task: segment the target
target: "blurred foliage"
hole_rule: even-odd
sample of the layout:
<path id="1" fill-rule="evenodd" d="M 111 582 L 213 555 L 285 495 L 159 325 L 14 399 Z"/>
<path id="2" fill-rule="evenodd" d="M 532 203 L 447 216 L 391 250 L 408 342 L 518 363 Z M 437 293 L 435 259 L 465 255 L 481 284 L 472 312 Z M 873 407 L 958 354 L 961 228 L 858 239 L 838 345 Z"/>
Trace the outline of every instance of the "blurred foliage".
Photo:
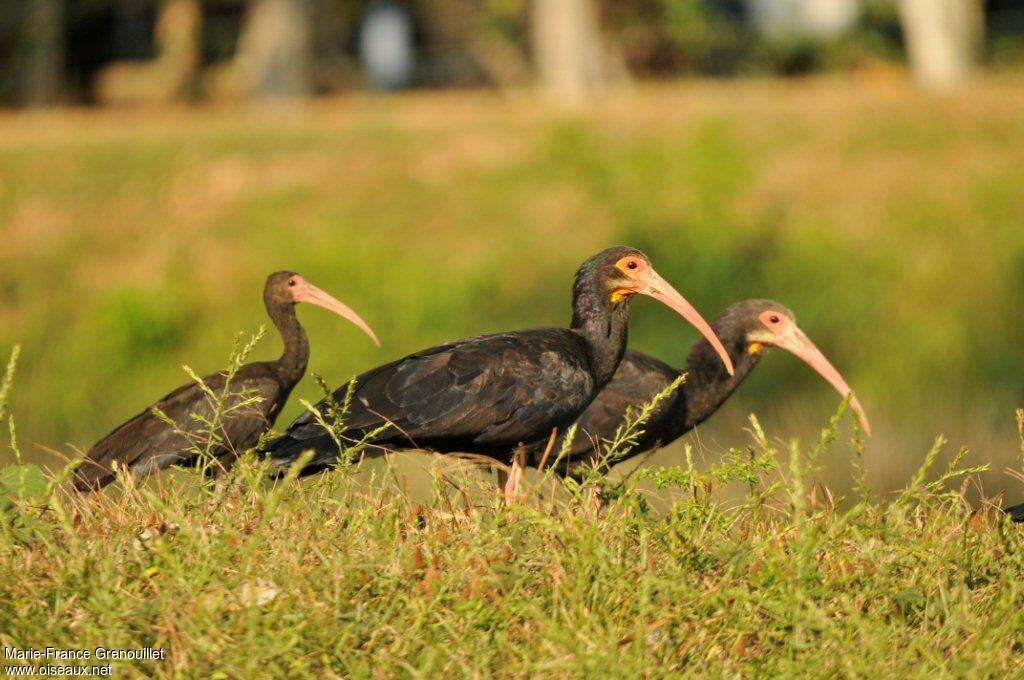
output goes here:
<path id="1" fill-rule="evenodd" d="M 631 0 L 627 2 L 603 2 L 602 6 L 606 25 L 613 31 L 622 45 L 627 61 L 633 70 L 640 73 L 659 73 L 698 72 L 720 74 L 732 73 L 747 67 L 756 47 L 757 37 L 753 29 L 743 23 L 739 3 L 708 2 L 701 0 Z"/>
<path id="2" fill-rule="evenodd" d="M 526 44 L 529 39 L 529 33 L 527 24 L 528 0 L 483 0 L 481 11 L 484 25 L 498 32 L 504 39 L 521 44 Z"/>
<path id="3" fill-rule="evenodd" d="M 814 71 L 858 68 L 903 58 L 898 14 L 894 0 L 863 0 L 858 21 L 851 31 L 825 39 L 798 33 L 785 37 L 766 37 L 752 24 L 747 2 L 737 0 L 598 0 L 603 26 L 633 72 L 641 76 L 661 76 L 688 73 L 722 75 L 749 73 L 801 74 Z M 428 3 L 404 3 L 414 18 L 421 61 L 417 83 L 432 86 L 459 86 L 491 82 L 520 84 L 531 50 L 529 0 L 440 0 Z M 108 62 L 153 57 L 153 28 L 159 0 L 34 0 L 61 4 L 66 27 L 64 88 L 67 100 L 88 100 L 95 72 Z M 355 55 L 357 28 L 369 2 L 358 0 L 306 0 L 313 28 L 314 79 L 317 92 L 331 92 L 358 87 L 361 81 Z M 0 102 L 18 102 L 24 87 L 26 1 L 0 5 Z M 234 55 L 248 4 L 247 0 L 203 0 L 203 62 L 208 65 L 225 61 Z M 988 0 L 986 60 L 997 67 L 1015 64 L 1024 59 L 1024 14 L 1015 0 Z"/>
<path id="4" fill-rule="evenodd" d="M 1017 0 L 986 0 L 986 19 L 987 45 L 986 56 L 993 65 L 1000 67 L 1018 64 L 1024 59 L 1024 6 Z"/>

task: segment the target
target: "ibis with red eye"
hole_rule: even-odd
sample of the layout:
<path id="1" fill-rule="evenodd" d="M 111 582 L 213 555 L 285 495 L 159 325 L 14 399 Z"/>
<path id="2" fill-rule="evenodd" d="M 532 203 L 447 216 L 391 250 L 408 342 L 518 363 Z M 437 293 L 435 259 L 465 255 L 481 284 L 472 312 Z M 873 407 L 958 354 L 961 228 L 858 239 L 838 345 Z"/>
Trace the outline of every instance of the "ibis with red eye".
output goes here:
<path id="1" fill-rule="evenodd" d="M 336 436 L 344 443 L 358 442 L 385 426 L 367 442 L 378 451 L 413 448 L 480 454 L 506 461 L 521 444 L 528 444 L 574 421 L 611 379 L 625 351 L 630 302 L 636 294 L 654 297 L 699 329 L 727 375 L 733 372 L 732 362 L 724 347 L 698 312 L 654 270 L 645 254 L 633 248 L 614 246 L 585 261 L 578 270 L 573 289 L 573 317 L 569 328 L 542 328 L 462 339 L 424 350 L 358 375 L 342 433 L 328 432 L 311 411 L 295 420 L 281 437 L 269 443 L 263 453 L 278 465 L 287 465 L 309 449 L 315 453 L 303 473 L 312 473 L 333 465 L 340 454 Z M 315 407 L 329 423 L 332 407 L 327 400 Z M 337 403 L 343 399 L 348 386 L 342 386 L 333 394 Z"/>
<path id="2" fill-rule="evenodd" d="M 870 435 L 870 426 L 862 406 L 838 371 L 798 326 L 792 312 L 778 302 L 764 299 L 751 299 L 733 305 L 711 323 L 713 331 L 721 340 L 735 367 L 733 375 L 722 370 L 716 355 L 718 351 L 704 340 L 698 340 L 691 350 L 685 370 L 676 369 L 653 357 L 631 350 L 626 353 L 613 378 L 577 421 L 577 434 L 560 470 L 567 474 L 595 455 L 602 441 L 611 439 L 622 422 L 628 409 L 639 409 L 684 373 L 686 382 L 663 402 L 643 427 L 644 431 L 629 457 L 670 443 L 714 414 L 739 386 L 769 348 L 776 347 L 787 350 L 804 361 L 844 397 L 850 396 L 850 405 L 858 415 L 863 431 Z"/>
<path id="3" fill-rule="evenodd" d="M 178 388 L 117 428 L 89 449 L 82 464 L 75 470 L 75 487 L 83 491 L 100 489 L 115 478 L 115 466 L 140 477 L 177 464 L 187 464 L 195 460 L 197 442 L 210 428 L 201 421 L 216 422 L 215 443 L 209 453 L 223 465 L 256 444 L 262 434 L 270 428 L 294 387 L 305 374 L 310 350 L 307 336 L 295 313 L 296 304 L 306 302 L 334 312 L 357 326 L 379 346 L 379 342 L 370 327 L 351 309 L 293 272 L 282 271 L 271 274 L 266 280 L 263 296 L 266 309 L 283 340 L 284 351 L 277 361 L 249 363 L 239 368 L 229 382 L 223 371 L 202 378 L 204 385 L 218 397 L 213 400 L 197 382 L 191 382 Z M 173 421 L 173 426 L 155 414 L 156 408 Z"/>

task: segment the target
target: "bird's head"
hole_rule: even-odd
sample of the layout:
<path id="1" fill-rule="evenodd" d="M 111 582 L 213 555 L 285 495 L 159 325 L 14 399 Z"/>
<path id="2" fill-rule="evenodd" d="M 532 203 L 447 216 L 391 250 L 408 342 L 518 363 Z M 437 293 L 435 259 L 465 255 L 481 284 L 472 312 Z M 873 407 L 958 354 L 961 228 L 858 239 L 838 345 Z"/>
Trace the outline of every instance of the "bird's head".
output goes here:
<path id="1" fill-rule="evenodd" d="M 366 333 L 376 345 L 380 346 L 378 339 L 370 327 L 351 309 L 332 296 L 308 282 L 300 275 L 291 271 L 278 271 L 269 275 L 266 281 L 264 292 L 264 299 L 268 309 L 282 309 L 304 302 L 319 306 L 335 313 L 349 321 Z"/>
<path id="2" fill-rule="evenodd" d="M 577 278 L 590 277 L 595 278 L 607 305 L 613 308 L 626 304 L 635 294 L 647 295 L 661 302 L 676 312 L 696 328 L 715 349 L 729 373 L 733 374 L 733 365 L 730 357 L 709 325 L 699 313 L 678 291 L 656 272 L 647 256 L 636 248 L 617 246 L 605 250 L 587 260 L 581 267 Z"/>
<path id="3" fill-rule="evenodd" d="M 845 398 L 853 392 L 839 372 L 798 326 L 793 313 L 783 305 L 773 300 L 755 299 L 743 301 L 732 306 L 712 324 L 721 336 L 731 339 L 735 338 L 733 351 L 759 356 L 769 348 L 777 347 L 790 352 L 805 362 L 830 384 Z M 865 413 L 857 397 L 852 395 L 850 404 L 857 414 L 864 432 L 871 435 L 871 428 Z"/>

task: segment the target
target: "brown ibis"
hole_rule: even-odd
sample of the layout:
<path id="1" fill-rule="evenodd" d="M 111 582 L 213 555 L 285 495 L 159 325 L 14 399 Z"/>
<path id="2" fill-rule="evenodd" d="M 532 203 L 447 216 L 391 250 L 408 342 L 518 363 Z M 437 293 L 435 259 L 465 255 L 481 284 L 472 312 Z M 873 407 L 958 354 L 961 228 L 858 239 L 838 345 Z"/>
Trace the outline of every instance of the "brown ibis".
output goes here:
<path id="1" fill-rule="evenodd" d="M 636 249 L 621 246 L 607 249 L 585 261 L 577 272 L 573 289 L 573 314 L 570 328 L 544 328 L 474 337 L 432 347 L 358 375 L 343 425 L 330 432 L 322 426 L 331 418 L 331 399 L 316 404 L 319 417 L 310 411 L 297 418 L 281 436 L 266 445 L 262 453 L 280 466 L 288 465 L 309 449 L 315 453 L 302 472 L 307 475 L 334 465 L 340 452 L 335 436 L 344 444 L 362 441 L 384 425 L 386 429 L 365 442 L 370 452 L 412 448 L 481 454 L 501 461 L 510 459 L 519 446 L 547 436 L 550 430 L 571 424 L 612 377 L 625 350 L 630 302 L 636 293 L 650 296 L 670 307 L 699 330 L 724 364 L 723 371 L 732 372 L 731 359 L 701 315 L 654 270 L 647 257 Z M 334 392 L 334 400 L 342 401 L 347 385 Z"/>
<path id="2" fill-rule="evenodd" d="M 236 371 L 225 391 L 227 374 L 221 371 L 201 379 L 216 396 L 226 392 L 218 405 L 196 381 L 181 386 L 117 428 L 89 449 L 82 464 L 76 469 L 75 487 L 83 491 L 100 489 L 115 478 L 114 464 L 140 477 L 176 464 L 187 464 L 196 458 L 193 435 L 203 427 L 201 419 L 212 422 L 218 409 L 222 415 L 215 429 L 216 443 L 210 452 L 216 459 L 229 460 L 255 445 L 262 434 L 270 428 L 292 390 L 305 373 L 309 356 L 309 340 L 296 315 L 295 304 L 305 302 L 330 310 L 355 324 L 379 346 L 379 342 L 370 327 L 351 309 L 292 271 L 278 271 L 267 277 L 263 295 L 266 310 L 283 339 L 284 351 L 277 361 L 247 363 Z M 176 424 L 172 426 L 155 413 L 156 408 Z"/>
<path id="3" fill-rule="evenodd" d="M 601 442 L 612 439 L 629 409 L 639 409 L 685 372 L 685 381 L 680 388 L 664 400 L 646 423 L 635 447 L 626 454 L 630 457 L 672 442 L 714 414 L 741 384 L 769 348 L 776 347 L 789 351 L 804 361 L 845 397 L 851 394 L 851 389 L 837 370 L 797 325 L 793 313 L 776 301 L 763 299 L 751 299 L 734 304 L 711 323 L 714 334 L 721 339 L 736 370 L 731 374 L 723 370 L 716 356 L 718 350 L 701 338 L 696 342 L 682 371 L 646 354 L 631 350 L 626 353 L 613 378 L 578 419 L 576 436 L 559 465 L 559 472 L 569 474 L 588 459 L 595 458 Z M 861 404 L 854 395 L 849 403 L 858 415 L 864 432 L 870 435 L 870 426 Z M 560 451 L 560 441 L 553 450 Z"/>

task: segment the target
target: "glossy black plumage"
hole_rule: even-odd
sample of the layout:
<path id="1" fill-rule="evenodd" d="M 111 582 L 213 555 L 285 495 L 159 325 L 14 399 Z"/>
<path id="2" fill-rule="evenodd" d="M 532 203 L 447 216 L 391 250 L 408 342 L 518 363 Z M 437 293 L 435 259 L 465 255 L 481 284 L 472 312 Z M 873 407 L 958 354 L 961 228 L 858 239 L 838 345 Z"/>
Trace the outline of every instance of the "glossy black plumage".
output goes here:
<path id="1" fill-rule="evenodd" d="M 751 352 L 748 334 L 758 327 L 757 314 L 771 309 L 782 310 L 792 318 L 792 313 L 779 303 L 769 300 L 748 300 L 732 306 L 710 324 L 732 358 L 736 370 L 732 376 L 725 371 L 708 342 L 702 338 L 694 344 L 684 370 L 677 369 L 655 358 L 633 350 L 627 351 L 613 378 L 577 421 L 577 432 L 568 455 L 561 460 L 560 473 L 571 473 L 573 468 L 595 457 L 600 441 L 611 439 L 622 422 L 628 409 L 638 410 L 685 372 L 686 379 L 682 386 L 665 400 L 647 422 L 636 446 L 629 453 L 630 457 L 672 442 L 714 414 L 744 380 L 763 355 L 760 351 Z"/>
<path id="2" fill-rule="evenodd" d="M 541 329 L 479 337 L 434 347 L 377 368 L 357 377 L 355 392 L 345 419 L 344 439 L 352 444 L 387 422 L 389 429 L 372 440 L 381 449 L 421 448 L 444 452 L 471 452 L 506 458 L 519 443 L 531 441 L 540 433 L 570 423 L 589 402 L 595 391 L 595 379 L 590 373 L 586 349 L 580 337 L 565 329 Z M 308 448 L 317 451 L 308 468 L 311 472 L 336 462 L 337 448 L 310 412 L 306 413 L 291 424 L 284 435 L 267 446 L 268 452 L 279 462 L 287 462 Z M 348 386 L 336 390 L 335 399 L 341 400 Z M 326 405 L 322 402 L 317 407 L 326 415 Z"/>
<path id="3" fill-rule="evenodd" d="M 610 379 L 625 350 L 630 296 L 619 299 L 613 294 L 625 274 L 614 267 L 625 257 L 647 258 L 633 248 L 617 247 L 601 252 L 580 266 L 573 289 L 573 319 L 570 329 L 546 328 L 468 338 L 434 347 L 371 370 L 358 377 L 342 437 L 349 443 L 361 440 L 369 432 L 388 424 L 388 429 L 371 441 L 378 449 L 421 448 L 437 451 L 476 453 L 507 460 L 520 444 L 531 442 L 571 423 Z M 304 472 L 314 472 L 336 463 L 337 446 L 310 412 L 295 420 L 283 435 L 266 446 L 265 453 L 281 466 L 294 461 L 305 449 L 316 452 Z M 348 386 L 343 386 L 334 393 L 335 400 L 342 401 Z M 323 401 L 315 407 L 329 417 L 329 406 Z"/>
<path id="4" fill-rule="evenodd" d="M 261 436 L 272 424 L 306 369 L 309 355 L 308 339 L 295 314 L 294 286 L 298 285 L 322 293 L 291 272 L 276 272 L 268 277 L 264 290 L 264 301 L 269 315 L 282 336 L 285 351 L 277 361 L 248 363 L 236 371 L 220 410 L 223 415 L 217 433 L 221 441 L 210 452 L 218 459 L 229 460 L 255 445 Z M 96 490 L 115 479 L 114 464 L 138 475 L 145 475 L 173 465 L 189 463 L 195 458 L 193 446 L 197 442 L 182 433 L 200 433 L 203 428 L 196 416 L 211 422 L 217 404 L 193 381 L 178 388 L 120 426 L 91 447 L 75 473 L 75 486 L 80 490 Z M 224 392 L 226 375 L 222 372 L 203 377 L 203 383 L 219 396 Z M 155 407 L 175 422 L 172 428 L 154 413 Z"/>

